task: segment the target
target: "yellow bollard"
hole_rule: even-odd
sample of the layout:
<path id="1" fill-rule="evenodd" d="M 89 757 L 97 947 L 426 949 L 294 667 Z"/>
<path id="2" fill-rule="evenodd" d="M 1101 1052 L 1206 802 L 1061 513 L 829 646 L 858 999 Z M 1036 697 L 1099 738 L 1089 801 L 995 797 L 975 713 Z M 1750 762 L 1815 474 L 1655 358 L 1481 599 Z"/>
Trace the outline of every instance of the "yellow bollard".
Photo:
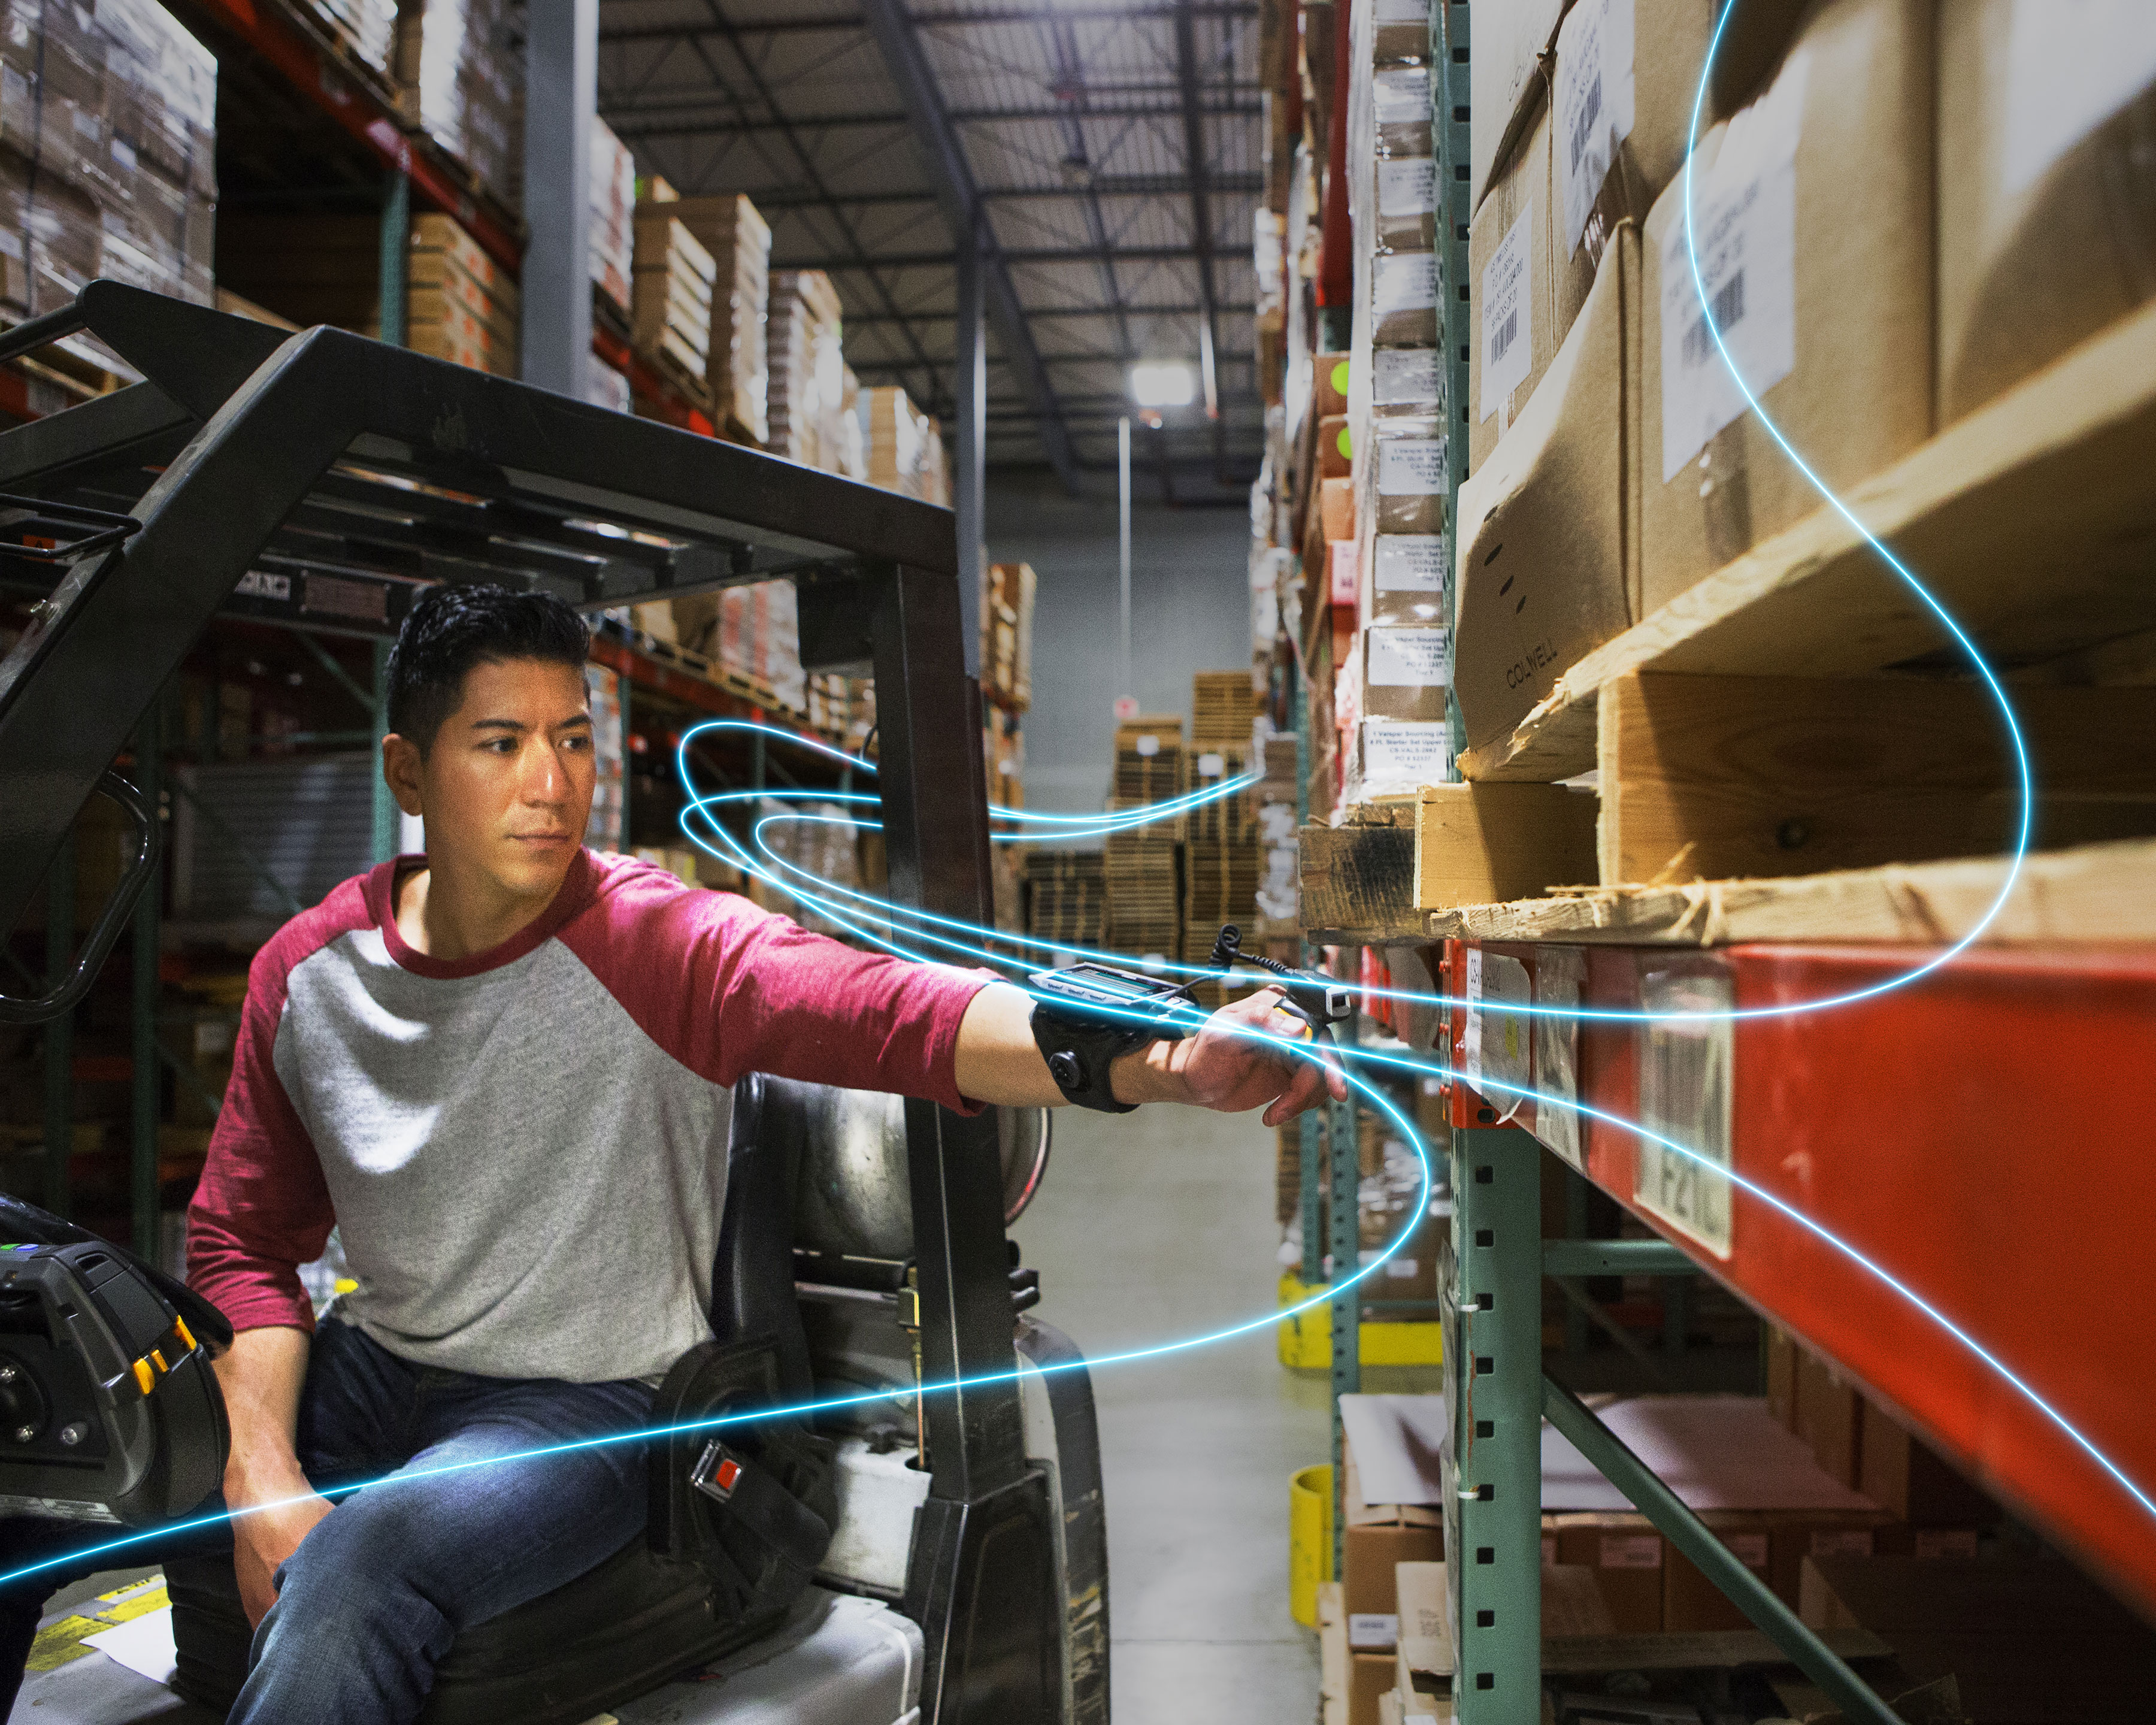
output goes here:
<path id="1" fill-rule="evenodd" d="M 1332 1579 L 1332 1534 L 1333 1506 L 1332 1468 L 1328 1463 L 1303 1468 L 1292 1476 L 1291 1486 L 1291 1539 L 1290 1609 L 1294 1620 L 1306 1628 L 1317 1628 L 1317 1594 L 1320 1584 Z"/>

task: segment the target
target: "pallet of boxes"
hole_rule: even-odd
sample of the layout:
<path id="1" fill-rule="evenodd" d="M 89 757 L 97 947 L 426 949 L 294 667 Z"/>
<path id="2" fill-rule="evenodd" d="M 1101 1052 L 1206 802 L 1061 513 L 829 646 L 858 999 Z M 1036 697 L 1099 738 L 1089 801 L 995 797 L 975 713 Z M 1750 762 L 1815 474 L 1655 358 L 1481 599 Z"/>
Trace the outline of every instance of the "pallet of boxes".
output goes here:
<path id="1" fill-rule="evenodd" d="M 629 377 L 597 349 L 619 353 L 632 336 L 637 183 L 634 157 L 603 120 L 592 121 L 589 210 L 587 231 L 595 350 L 588 375 L 587 399 L 620 412 L 634 412 L 634 397 Z"/>
<path id="2" fill-rule="evenodd" d="M 710 365 L 716 264 L 711 253 L 674 213 L 674 199 L 639 203 L 634 211 L 631 305 L 632 336 L 636 351 L 684 399 L 708 413 L 714 401 L 706 374 Z"/>
<path id="3" fill-rule="evenodd" d="M 1223 925 L 1232 924 L 1255 942 L 1260 849 L 1251 792 L 1247 787 L 1196 804 L 1186 817 L 1183 963 L 1187 966 L 1204 966 Z M 1188 766 L 1190 791 L 1202 793 L 1247 776 L 1256 706 L 1249 672 L 1198 673 L 1194 680 L 1194 716 Z M 1199 1003 L 1210 1010 L 1224 1003 L 1224 986 L 1208 980 L 1195 989 Z"/>
<path id="4" fill-rule="evenodd" d="M 1176 960 L 1181 950 L 1180 843 L 1183 824 L 1180 814 L 1165 818 L 1142 819 L 1110 830 L 1104 838 L 1108 947 L 1126 960 L 1163 965 Z M 1179 797 L 1188 788 L 1181 719 L 1171 716 L 1137 718 L 1119 726 L 1115 735 L 1115 762 L 1110 812 L 1127 814 Z"/>
<path id="5" fill-rule="evenodd" d="M 128 0 L 91 10 L 62 5 L 10 7 L 0 21 L 0 316 L 12 323 L 61 310 L 88 281 L 104 276 L 205 305 L 213 302 L 212 239 L 215 221 L 217 61 L 173 17 L 148 0 Z M 121 362 L 86 335 L 67 337 L 44 357 L 52 387 L 79 396 L 102 390 Z"/>
<path id="6" fill-rule="evenodd" d="M 1026 932 L 1036 942 L 1091 951 L 1101 950 L 1106 937 L 1106 862 L 1103 851 L 1034 849 L 1025 856 L 1023 877 Z"/>
<path id="7" fill-rule="evenodd" d="M 981 676 L 984 758 L 990 803 L 1004 810 L 1023 809 L 1024 755 L 1024 716 L 1029 705 L 1032 620 L 1036 577 L 1029 563 L 997 563 L 984 568 L 982 608 Z M 997 845 L 992 857 L 998 927 L 1023 927 L 1020 906 L 1024 860 L 1021 845 Z"/>
<path id="8" fill-rule="evenodd" d="M 764 447 L 769 439 L 767 314 L 771 283 L 771 229 L 747 198 L 738 195 L 682 197 L 667 207 L 714 261 L 710 341 L 706 375 L 711 393 L 713 417 L 722 435 L 734 441 Z"/>
<path id="9" fill-rule="evenodd" d="M 219 224 L 219 285 L 300 327 L 326 323 L 380 337 L 380 223 L 374 216 L 289 215 L 248 211 L 228 213 Z M 518 288 L 506 270 L 451 217 L 434 212 L 413 215 L 407 256 L 405 345 L 418 352 L 501 376 L 515 377 L 518 370 Z"/>
<path id="10" fill-rule="evenodd" d="M 950 501 L 948 475 L 940 428 L 935 418 L 917 408 L 902 388 L 894 386 L 860 390 L 859 404 L 870 483 L 947 507 Z"/>
<path id="11" fill-rule="evenodd" d="M 507 0 L 403 0 L 398 16 L 397 75 L 404 121 L 433 137 L 465 177 L 469 187 L 512 211 L 521 206 L 525 74 L 522 27 Z"/>
<path id="12" fill-rule="evenodd" d="M 1439 344 L 1435 175 L 1426 33 L 1378 15 L 1356 18 L 1350 33 L 1349 202 L 1355 250 L 1354 335 L 1346 365 L 1320 363 L 1320 510 L 1327 545 L 1332 667 L 1343 803 L 1406 798 L 1452 777 L 1445 593 L 1448 447 Z"/>
<path id="13" fill-rule="evenodd" d="M 774 272 L 771 277 L 767 321 L 768 446 L 774 454 L 827 471 L 846 473 L 847 442 L 842 429 L 844 405 L 842 306 L 829 276 L 820 270 Z"/>

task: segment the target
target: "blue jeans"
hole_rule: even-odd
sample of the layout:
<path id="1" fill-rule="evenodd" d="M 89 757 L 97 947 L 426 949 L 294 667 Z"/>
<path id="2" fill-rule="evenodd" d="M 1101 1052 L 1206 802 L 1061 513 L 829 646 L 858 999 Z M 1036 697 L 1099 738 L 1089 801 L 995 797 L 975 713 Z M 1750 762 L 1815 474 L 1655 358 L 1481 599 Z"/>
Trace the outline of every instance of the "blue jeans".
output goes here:
<path id="1" fill-rule="evenodd" d="M 249 1674 L 228 1725 L 305 1720 L 321 1725 L 399 1725 L 417 1717 L 431 1687 L 435 1668 L 462 1629 L 495 1618 L 589 1571 L 642 1533 L 647 1506 L 643 1445 L 629 1442 L 504 1463 L 489 1458 L 640 1428 L 649 1422 L 653 1392 L 642 1384 L 494 1379 L 408 1363 L 332 1317 L 317 1327 L 301 1397 L 295 1448 L 303 1471 L 318 1488 L 388 1476 L 386 1483 L 341 1499 L 278 1572 L 279 1597 L 255 1633 Z M 44 1600 L 72 1574 L 56 1568 L 0 1594 L 0 1698 L 11 1702 Z M 10 1567 L 41 1550 L 94 1543 L 94 1529 L 57 1540 L 45 1529 L 0 1542 L 0 1561 Z M 86 1563 L 72 1573 L 157 1560 L 162 1553 L 151 1548 Z M 220 1526 L 214 1537 L 229 1550 L 229 1529 Z"/>

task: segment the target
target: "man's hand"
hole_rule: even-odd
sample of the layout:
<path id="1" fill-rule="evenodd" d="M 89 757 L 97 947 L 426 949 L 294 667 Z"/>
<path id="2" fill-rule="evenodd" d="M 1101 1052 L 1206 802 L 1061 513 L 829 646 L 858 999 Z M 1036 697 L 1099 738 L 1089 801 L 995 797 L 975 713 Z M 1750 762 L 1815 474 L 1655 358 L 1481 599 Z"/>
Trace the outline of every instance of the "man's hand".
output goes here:
<path id="1" fill-rule="evenodd" d="M 228 1411 L 233 1440 L 223 1486 L 234 1538 L 234 1564 L 242 1603 L 252 1626 L 257 1626 L 277 1597 L 275 1573 L 333 1506 L 315 1494 L 294 1453 L 297 1409 L 311 1344 L 306 1332 L 290 1327 L 263 1327 L 239 1332 L 215 1368 Z"/>
<path id="2" fill-rule="evenodd" d="M 1285 991 L 1270 986 L 1213 1013 L 1196 1034 L 1177 1042 L 1157 1042 L 1121 1056 L 1111 1068 L 1111 1086 L 1117 1100 L 1130 1102 L 1173 1101 L 1231 1113 L 1267 1104 L 1262 1123 L 1276 1127 L 1326 1099 L 1346 1100 L 1346 1080 L 1331 1055 L 1291 1054 L 1266 1038 L 1295 1040 L 1310 1037 L 1310 1029 L 1301 1019 L 1279 1009 Z"/>
<path id="3" fill-rule="evenodd" d="M 310 1530 L 332 1511 L 333 1505 L 313 1493 L 302 1477 L 293 1491 L 259 1501 L 276 1505 L 240 1515 L 241 1505 L 228 1505 L 234 1512 L 234 1566 L 242 1604 L 251 1627 L 257 1627 L 277 1597 L 276 1574 L 281 1565 L 296 1551 Z"/>

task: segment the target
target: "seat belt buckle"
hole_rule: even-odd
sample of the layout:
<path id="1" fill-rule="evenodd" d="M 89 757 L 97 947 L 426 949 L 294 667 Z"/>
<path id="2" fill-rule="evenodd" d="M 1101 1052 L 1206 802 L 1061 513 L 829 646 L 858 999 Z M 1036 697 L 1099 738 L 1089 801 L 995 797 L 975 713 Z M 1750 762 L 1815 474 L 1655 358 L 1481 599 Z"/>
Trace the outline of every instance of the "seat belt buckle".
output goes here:
<path id="1" fill-rule="evenodd" d="M 697 1491 L 721 1503 L 729 1502 L 748 1467 L 747 1461 L 716 1440 L 708 1442 L 690 1471 L 690 1481 Z"/>

